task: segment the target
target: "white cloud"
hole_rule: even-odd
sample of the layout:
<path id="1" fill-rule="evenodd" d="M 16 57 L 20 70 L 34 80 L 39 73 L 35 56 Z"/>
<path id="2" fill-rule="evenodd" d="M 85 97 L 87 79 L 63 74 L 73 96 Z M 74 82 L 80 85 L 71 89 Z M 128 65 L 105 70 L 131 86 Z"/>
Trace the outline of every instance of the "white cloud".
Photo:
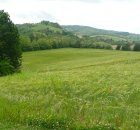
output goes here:
<path id="1" fill-rule="evenodd" d="M 140 1 L 138 0 L 86 0 L 26 0 L 22 1 L 18 0 L 0 0 L 0 9 L 4 9 L 5 11 L 9 12 L 10 15 L 12 20 L 16 23 L 38 22 L 42 20 L 48 20 L 56 22 L 58 22 L 61 24 L 75 24 L 91 26 L 98 28 L 108 29 L 112 30 L 125 31 L 140 33 L 140 17 L 139 19 L 140 7 L 139 9 Z"/>

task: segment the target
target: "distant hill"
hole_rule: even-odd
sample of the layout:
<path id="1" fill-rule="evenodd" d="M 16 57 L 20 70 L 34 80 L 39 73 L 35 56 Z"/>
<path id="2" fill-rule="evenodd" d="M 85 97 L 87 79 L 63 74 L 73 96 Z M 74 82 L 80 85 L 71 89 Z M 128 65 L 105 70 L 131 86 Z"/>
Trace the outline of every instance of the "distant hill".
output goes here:
<path id="1" fill-rule="evenodd" d="M 76 48 L 89 48 L 108 49 L 129 50 L 133 50 L 135 44 L 140 44 L 140 34 L 134 34 L 127 32 L 122 32 L 107 30 L 99 29 L 91 27 L 85 26 L 74 25 L 62 26 L 57 23 L 55 23 L 47 21 L 43 21 L 39 23 L 32 23 L 18 24 L 16 25 L 19 31 L 20 35 L 20 40 L 22 44 L 22 50 L 25 51 L 43 50 L 47 49 L 60 48 L 67 48 L 71 47 Z"/>
<path id="2" fill-rule="evenodd" d="M 57 23 L 53 23 L 48 21 L 43 21 L 39 23 L 32 23 L 18 24 L 16 25 L 18 28 L 20 34 L 25 36 L 29 36 L 28 37 L 39 35 L 37 36 L 43 36 L 58 35 L 62 35 L 66 33 L 62 27 Z"/>
<path id="3" fill-rule="evenodd" d="M 18 29 L 20 36 L 20 41 L 22 45 L 22 50 L 25 51 L 43 50 L 57 48 L 75 47 L 79 47 L 79 38 L 73 34 L 69 32 L 64 30 L 58 23 L 54 23 L 49 21 L 42 21 L 39 23 L 32 23 L 18 24 L 16 25 Z"/>
<path id="4" fill-rule="evenodd" d="M 114 39 L 117 40 L 127 40 L 136 41 L 140 41 L 140 34 L 135 34 L 127 32 L 123 32 L 108 30 L 99 29 L 91 27 L 86 26 L 72 25 L 68 25 L 66 26 L 62 26 L 64 30 L 68 31 L 75 34 L 79 36 L 86 36 L 84 35 L 92 37 L 98 36 L 106 38 L 112 38 L 114 41 Z"/>
<path id="5" fill-rule="evenodd" d="M 115 41 L 140 41 L 140 34 L 135 34 L 127 32 L 123 32 L 108 30 L 99 29 L 91 27 L 85 26 L 75 25 L 61 26 L 57 23 L 55 23 L 47 21 L 43 21 L 39 23 L 33 23 L 17 24 L 18 29 L 21 35 L 25 36 L 30 37 L 31 40 L 33 36 L 34 37 L 39 37 L 59 35 L 76 34 L 78 36 L 85 36 L 96 37 L 104 39 L 113 39 Z"/>
<path id="6" fill-rule="evenodd" d="M 63 26 L 64 29 L 71 32 L 76 33 L 78 35 L 86 35 L 90 36 L 97 35 L 106 35 L 121 36 L 126 36 L 130 34 L 127 32 L 120 32 L 107 30 L 99 29 L 87 26 L 73 25 L 69 25 L 67 26 Z"/>

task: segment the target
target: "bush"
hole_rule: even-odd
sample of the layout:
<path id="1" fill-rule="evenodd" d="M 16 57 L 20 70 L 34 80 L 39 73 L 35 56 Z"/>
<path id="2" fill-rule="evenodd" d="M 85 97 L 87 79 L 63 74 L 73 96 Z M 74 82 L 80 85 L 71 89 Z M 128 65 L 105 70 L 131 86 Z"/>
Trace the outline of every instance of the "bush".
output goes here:
<path id="1" fill-rule="evenodd" d="M 123 44 L 122 46 L 122 50 L 126 51 L 130 51 L 131 49 L 130 44 Z"/>
<path id="2" fill-rule="evenodd" d="M 140 44 L 136 43 L 134 46 L 133 50 L 136 51 L 140 51 Z"/>
<path id="3" fill-rule="evenodd" d="M 116 50 L 121 50 L 121 45 L 117 45 Z"/>
<path id="4" fill-rule="evenodd" d="M 42 38 L 37 41 L 39 46 L 41 50 L 51 49 L 52 47 L 51 42 L 48 42 L 50 41 L 46 38 Z"/>
<path id="5" fill-rule="evenodd" d="M 2 59 L 4 60 L 0 59 L 0 76 L 11 74 L 14 72 L 14 67 L 10 64 L 10 60 L 6 59 Z"/>

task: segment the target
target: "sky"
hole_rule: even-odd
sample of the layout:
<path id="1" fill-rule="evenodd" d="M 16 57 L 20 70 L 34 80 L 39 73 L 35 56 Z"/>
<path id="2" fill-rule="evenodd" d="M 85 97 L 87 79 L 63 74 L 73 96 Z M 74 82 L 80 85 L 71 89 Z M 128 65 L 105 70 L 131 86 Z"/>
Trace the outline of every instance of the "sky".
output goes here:
<path id="1" fill-rule="evenodd" d="M 135 33 L 139 33 L 140 35 L 140 0 L 0 0 L 0 10 L 4 10 L 4 11 L 9 13 L 11 20 L 15 23 L 35 23 L 39 22 L 43 20 L 55 22 L 57 22 L 62 25 L 82 25 L 89 26 L 97 28 L 110 30 L 123 31 Z"/>

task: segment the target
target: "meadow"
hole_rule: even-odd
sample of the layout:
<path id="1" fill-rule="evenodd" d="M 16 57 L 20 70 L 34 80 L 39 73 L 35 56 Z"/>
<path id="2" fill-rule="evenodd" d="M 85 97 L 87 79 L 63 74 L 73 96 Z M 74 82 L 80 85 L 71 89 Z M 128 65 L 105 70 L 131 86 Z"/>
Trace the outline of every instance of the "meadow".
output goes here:
<path id="1" fill-rule="evenodd" d="M 87 49 L 55 49 L 51 50 L 29 52 L 23 53 L 23 59 L 22 72 L 10 76 L 0 77 L 0 130 L 72 130 L 140 130 L 140 79 L 139 81 L 140 73 L 140 53 L 134 52 L 105 50 Z"/>

